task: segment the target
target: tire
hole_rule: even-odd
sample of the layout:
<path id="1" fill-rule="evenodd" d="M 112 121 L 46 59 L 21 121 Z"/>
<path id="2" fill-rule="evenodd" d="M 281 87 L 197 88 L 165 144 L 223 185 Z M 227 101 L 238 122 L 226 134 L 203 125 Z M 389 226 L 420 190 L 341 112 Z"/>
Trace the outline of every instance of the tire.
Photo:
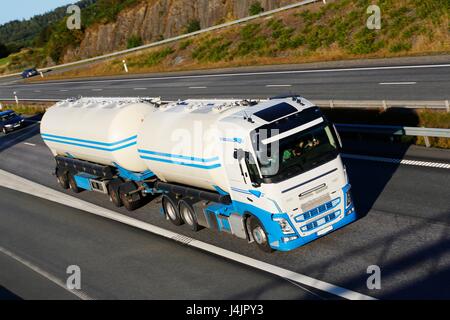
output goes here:
<path id="1" fill-rule="evenodd" d="M 116 207 L 122 207 L 123 205 L 123 203 L 120 197 L 119 190 L 118 190 L 119 188 L 112 185 L 108 185 L 108 192 L 110 200 Z"/>
<path id="2" fill-rule="evenodd" d="M 178 208 L 180 216 L 184 222 L 192 231 L 196 232 L 200 230 L 201 226 L 198 224 L 197 219 L 195 212 L 193 208 L 189 203 L 184 200 L 180 200 Z"/>
<path id="3" fill-rule="evenodd" d="M 176 203 L 172 198 L 166 195 L 162 195 L 162 206 L 164 213 L 174 225 L 179 226 L 183 224 L 184 223 L 180 215 L 177 204 Z"/>
<path id="4" fill-rule="evenodd" d="M 69 186 L 73 193 L 79 193 L 83 190 L 77 186 L 75 179 L 73 174 L 69 173 L 68 174 L 68 178 Z"/>
<path id="5" fill-rule="evenodd" d="M 68 172 L 64 170 L 57 168 L 55 174 L 56 172 L 57 181 L 61 188 L 65 189 L 69 189 L 69 181 Z"/>
<path id="6" fill-rule="evenodd" d="M 139 200 L 133 201 L 130 196 L 127 196 L 126 193 L 122 192 L 119 191 L 119 196 L 120 200 L 124 206 L 128 211 L 133 211 L 140 207 L 141 200 Z"/>
<path id="7" fill-rule="evenodd" d="M 250 234 L 260 250 L 264 252 L 269 253 L 273 252 L 273 249 L 270 247 L 267 234 L 262 225 L 258 219 L 254 217 L 250 217 L 249 222 Z"/>

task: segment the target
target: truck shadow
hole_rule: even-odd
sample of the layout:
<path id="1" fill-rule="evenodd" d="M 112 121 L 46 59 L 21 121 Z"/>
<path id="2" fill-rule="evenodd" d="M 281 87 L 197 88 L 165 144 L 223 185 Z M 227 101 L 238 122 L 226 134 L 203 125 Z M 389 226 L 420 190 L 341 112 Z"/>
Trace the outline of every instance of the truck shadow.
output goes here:
<path id="1" fill-rule="evenodd" d="M 359 216 L 364 217 L 370 210 L 400 165 L 394 162 L 389 163 L 377 162 L 380 164 L 376 166 L 371 165 L 372 172 L 368 172 L 364 162 L 369 160 L 351 160 L 351 155 L 360 155 L 372 157 L 379 157 L 395 159 L 403 159 L 408 150 L 416 141 L 415 137 L 394 136 L 392 133 L 383 134 L 373 133 L 359 133 L 339 132 L 343 142 L 343 147 L 344 159 L 352 188 L 353 199 Z M 333 109 L 324 110 L 324 112 L 331 121 L 335 123 L 356 124 L 385 125 L 396 125 L 416 127 L 419 126 L 420 120 L 416 111 L 412 109 L 402 108 L 390 108 L 385 111 L 377 110 Z"/>

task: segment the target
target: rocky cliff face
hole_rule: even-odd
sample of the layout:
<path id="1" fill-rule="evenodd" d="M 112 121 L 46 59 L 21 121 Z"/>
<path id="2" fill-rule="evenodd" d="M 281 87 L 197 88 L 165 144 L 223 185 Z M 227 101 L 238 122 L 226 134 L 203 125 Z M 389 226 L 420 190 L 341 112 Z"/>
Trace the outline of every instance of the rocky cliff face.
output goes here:
<path id="1" fill-rule="evenodd" d="M 127 41 L 133 34 L 141 37 L 144 43 L 148 43 L 181 34 L 185 31 L 189 21 L 198 20 L 203 29 L 223 22 L 248 16 L 250 6 L 256 0 L 144 0 L 138 4 L 121 12 L 114 23 L 95 25 L 86 30 L 84 38 L 79 47 L 67 49 L 62 61 L 67 62 L 99 55 L 126 48 Z M 292 0 L 259 0 L 265 12 L 298 1 Z"/>

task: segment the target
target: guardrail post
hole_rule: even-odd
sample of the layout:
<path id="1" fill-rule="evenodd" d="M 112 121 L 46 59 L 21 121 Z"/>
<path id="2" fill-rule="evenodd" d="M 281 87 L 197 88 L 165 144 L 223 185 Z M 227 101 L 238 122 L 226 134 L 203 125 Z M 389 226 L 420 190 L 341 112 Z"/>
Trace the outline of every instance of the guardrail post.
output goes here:
<path id="1" fill-rule="evenodd" d="M 446 100 L 445 103 L 446 108 L 447 112 L 450 112 L 450 107 L 449 100 Z"/>
<path id="2" fill-rule="evenodd" d="M 42 71 L 38 72 L 40 73 L 41 78 L 44 78 L 43 72 Z"/>
<path id="3" fill-rule="evenodd" d="M 124 69 L 127 74 L 128 72 L 128 68 L 125 60 L 121 61 L 123 62 Z"/>
<path id="4" fill-rule="evenodd" d="M 329 102 L 331 110 L 334 106 L 333 100 L 330 100 Z"/>
<path id="5" fill-rule="evenodd" d="M 386 112 L 387 106 L 386 100 L 383 100 L 382 103 L 383 108 Z"/>
<path id="6" fill-rule="evenodd" d="M 13 92 L 16 104 L 18 105 L 19 104 L 19 100 L 17 96 L 16 92 Z"/>

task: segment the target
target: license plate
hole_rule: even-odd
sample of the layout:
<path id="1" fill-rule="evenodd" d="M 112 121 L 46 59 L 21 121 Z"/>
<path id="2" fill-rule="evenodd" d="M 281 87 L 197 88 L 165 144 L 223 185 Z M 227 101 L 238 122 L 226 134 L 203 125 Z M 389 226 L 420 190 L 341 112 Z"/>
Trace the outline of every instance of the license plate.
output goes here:
<path id="1" fill-rule="evenodd" d="M 331 225 L 323 229 L 318 231 L 317 234 L 319 236 L 324 234 L 327 233 L 333 229 L 333 226 Z"/>

